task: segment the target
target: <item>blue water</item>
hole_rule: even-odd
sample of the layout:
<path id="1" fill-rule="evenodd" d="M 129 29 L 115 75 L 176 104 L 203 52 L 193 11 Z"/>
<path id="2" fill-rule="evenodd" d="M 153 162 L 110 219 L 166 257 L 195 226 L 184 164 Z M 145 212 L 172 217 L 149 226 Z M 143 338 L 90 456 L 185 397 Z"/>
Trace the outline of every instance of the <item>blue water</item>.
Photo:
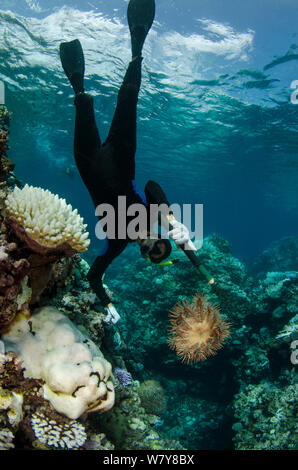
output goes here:
<path id="1" fill-rule="evenodd" d="M 142 188 L 149 178 L 158 181 L 164 189 L 171 203 L 204 203 L 204 234 L 217 233 L 228 239 L 235 255 L 249 264 L 271 241 L 297 233 L 297 187 L 298 167 L 297 152 L 298 106 L 290 102 L 292 80 L 298 79 L 297 18 L 298 4 L 294 1 L 252 1 L 247 5 L 231 1 L 158 0 L 156 20 L 144 47 L 143 78 L 138 110 L 137 182 Z M 93 235 L 96 222 L 93 206 L 74 165 L 72 150 L 74 108 L 71 90 L 61 69 L 58 53 L 59 42 L 77 37 L 81 40 L 86 56 L 86 89 L 94 95 L 98 126 L 103 139 L 106 135 L 113 115 L 118 90 L 131 54 L 126 17 L 127 2 L 119 0 L 89 2 L 34 0 L 2 1 L 0 12 L 0 78 L 6 82 L 7 105 L 13 114 L 11 125 L 10 154 L 16 165 L 15 175 L 29 184 L 46 187 L 64 197 L 77 208 L 88 223 L 89 230 Z"/>
<path id="2" fill-rule="evenodd" d="M 294 103 L 292 83 L 298 78 L 297 0 L 253 0 L 246 2 L 231 0 L 156 0 L 156 19 L 144 47 L 143 75 L 138 107 L 138 145 L 136 159 L 136 181 L 142 190 L 149 179 L 159 182 L 171 203 L 204 204 L 204 237 L 217 233 L 231 244 L 233 259 L 222 238 L 210 236 L 204 247 L 207 264 L 222 288 L 227 290 L 229 297 L 213 297 L 232 326 L 231 340 L 216 356 L 196 366 L 182 364 L 169 349 L 166 342 L 169 309 L 184 296 L 191 297 L 196 289 L 207 288 L 202 278 L 196 277 L 192 266 L 185 261 L 170 267 L 157 267 L 136 256 L 137 248 L 131 245 L 109 268 L 105 281 L 114 293 L 121 320 L 114 328 L 107 328 L 102 342 L 114 364 L 123 359 L 134 380 L 156 379 L 161 381 L 169 401 L 167 412 L 157 426 L 171 439 L 177 439 L 189 449 L 208 448 L 232 448 L 232 433 L 237 434 L 236 447 L 278 449 L 293 448 L 292 431 L 295 422 L 294 403 L 288 384 L 294 384 L 294 364 L 290 362 L 290 334 L 279 344 L 275 337 L 286 328 L 296 330 L 297 297 L 298 167 L 298 104 Z M 46 188 L 66 199 L 84 218 L 91 236 L 91 245 L 86 256 L 91 262 L 103 246 L 94 233 L 97 221 L 92 201 L 78 173 L 73 158 L 74 96 L 60 65 L 59 43 L 79 37 L 83 46 L 86 63 L 85 89 L 94 96 L 97 122 L 102 141 L 106 138 L 116 105 L 117 93 L 130 58 L 130 41 L 126 19 L 127 0 L 0 0 L 0 79 L 5 82 L 7 107 L 12 114 L 8 155 L 16 163 L 15 176 L 24 183 Z M 251 267 L 261 252 L 274 241 L 278 241 L 254 269 L 259 277 L 247 278 L 245 268 L 236 258 Z M 279 415 L 280 423 L 272 425 L 271 419 Z M 80 291 L 76 286 L 72 293 L 79 298 Z"/>

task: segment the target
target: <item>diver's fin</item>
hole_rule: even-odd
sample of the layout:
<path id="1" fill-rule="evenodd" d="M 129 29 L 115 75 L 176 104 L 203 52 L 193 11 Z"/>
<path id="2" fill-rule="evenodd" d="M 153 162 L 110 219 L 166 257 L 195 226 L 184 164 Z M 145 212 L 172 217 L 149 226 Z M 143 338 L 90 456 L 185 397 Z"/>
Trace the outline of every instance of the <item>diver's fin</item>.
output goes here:
<path id="1" fill-rule="evenodd" d="M 76 39 L 69 42 L 65 42 L 60 44 L 60 57 L 63 69 L 71 84 L 76 94 L 84 91 L 84 79 L 85 65 L 84 56 L 80 40 Z"/>
<path id="2" fill-rule="evenodd" d="M 155 14 L 155 0 L 130 0 L 127 11 L 127 18 L 131 36 L 132 53 L 132 57 L 135 57 L 141 55 L 144 42 L 153 22 Z"/>

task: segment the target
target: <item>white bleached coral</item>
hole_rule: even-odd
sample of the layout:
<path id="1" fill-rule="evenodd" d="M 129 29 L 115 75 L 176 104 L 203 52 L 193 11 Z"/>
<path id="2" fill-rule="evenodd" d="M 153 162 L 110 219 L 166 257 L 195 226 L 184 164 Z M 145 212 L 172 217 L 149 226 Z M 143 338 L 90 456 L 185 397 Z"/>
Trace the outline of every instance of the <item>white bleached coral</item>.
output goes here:
<path id="1" fill-rule="evenodd" d="M 13 449 L 14 447 L 13 441 L 14 437 L 13 433 L 8 429 L 6 428 L 4 428 L 0 430 L 0 451 Z"/>
<path id="2" fill-rule="evenodd" d="M 23 358 L 24 376 L 43 380 L 45 384 L 43 386 L 44 398 L 51 403 L 55 410 L 71 419 L 76 419 L 86 412 L 110 410 L 114 403 L 114 390 L 113 383 L 109 380 L 111 373 L 111 364 L 105 360 L 101 352 L 93 342 L 81 333 L 69 319 L 54 307 L 44 307 L 35 312 L 30 319 L 20 316 L 7 333 L 2 336 L 6 351 L 17 352 Z"/>
<path id="3" fill-rule="evenodd" d="M 31 418 L 31 425 L 35 435 L 40 442 L 51 447 L 66 449 L 76 449 L 82 446 L 86 440 L 87 436 L 84 427 L 78 422 L 73 420 L 67 423 L 58 424 L 56 421 L 46 416 L 40 412 L 35 412 Z"/>
<path id="4" fill-rule="evenodd" d="M 55 248 L 63 244 L 67 244 L 76 252 L 81 252 L 86 251 L 90 243 L 88 238 L 89 234 L 85 229 L 87 225 L 83 223 L 83 218 L 79 216 L 77 209 L 73 210 L 71 205 L 66 203 L 65 199 L 60 198 L 49 191 L 38 187 L 29 186 L 26 184 L 22 190 L 17 187 L 6 197 L 6 216 L 18 236 L 24 237 L 21 228 L 25 231 L 25 235 L 42 247 Z"/>

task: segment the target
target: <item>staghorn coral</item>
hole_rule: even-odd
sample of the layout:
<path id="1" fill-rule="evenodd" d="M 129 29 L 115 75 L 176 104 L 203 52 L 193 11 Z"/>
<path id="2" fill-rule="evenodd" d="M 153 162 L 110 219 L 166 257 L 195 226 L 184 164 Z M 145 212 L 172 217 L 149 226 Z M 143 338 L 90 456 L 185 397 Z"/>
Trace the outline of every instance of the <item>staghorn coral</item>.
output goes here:
<path id="1" fill-rule="evenodd" d="M 184 300 L 181 305 L 177 304 L 171 312 L 170 317 L 171 326 L 170 331 L 171 336 L 168 340 L 169 345 L 180 357 L 183 362 L 190 363 L 204 360 L 208 357 L 215 354 L 218 349 L 222 347 L 224 339 L 229 335 L 229 328 L 230 324 L 225 322 L 221 317 L 219 311 L 215 306 L 208 302 L 206 297 L 198 294 L 194 298 L 192 304 Z"/>
<path id="2" fill-rule="evenodd" d="M 24 241 L 33 251 L 42 255 L 47 254 L 62 254 L 62 256 L 68 256 L 78 252 L 82 252 L 86 251 L 89 245 L 88 234 L 85 230 L 86 226 L 76 210 L 72 210 L 71 205 L 67 205 L 65 200 L 60 198 L 49 191 L 41 188 L 35 188 L 26 184 L 22 190 L 17 187 L 6 197 L 6 221 L 16 234 L 20 240 Z"/>

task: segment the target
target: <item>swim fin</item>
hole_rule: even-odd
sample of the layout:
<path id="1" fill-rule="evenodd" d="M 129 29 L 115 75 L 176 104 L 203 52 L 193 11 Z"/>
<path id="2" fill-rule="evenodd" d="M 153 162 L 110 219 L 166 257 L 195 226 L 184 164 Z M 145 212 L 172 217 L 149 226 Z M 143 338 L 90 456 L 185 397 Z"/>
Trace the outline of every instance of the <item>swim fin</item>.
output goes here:
<path id="1" fill-rule="evenodd" d="M 75 94 L 77 94 L 84 91 L 84 79 L 85 65 L 83 49 L 79 40 L 75 38 L 75 40 L 69 42 L 65 42 L 60 44 L 60 57 L 63 69 L 71 84 L 74 90 Z"/>
<path id="2" fill-rule="evenodd" d="M 155 0 L 130 0 L 127 11 L 127 18 L 131 36 L 132 53 L 132 57 L 140 56 L 142 52 L 142 48 L 155 16 Z"/>

